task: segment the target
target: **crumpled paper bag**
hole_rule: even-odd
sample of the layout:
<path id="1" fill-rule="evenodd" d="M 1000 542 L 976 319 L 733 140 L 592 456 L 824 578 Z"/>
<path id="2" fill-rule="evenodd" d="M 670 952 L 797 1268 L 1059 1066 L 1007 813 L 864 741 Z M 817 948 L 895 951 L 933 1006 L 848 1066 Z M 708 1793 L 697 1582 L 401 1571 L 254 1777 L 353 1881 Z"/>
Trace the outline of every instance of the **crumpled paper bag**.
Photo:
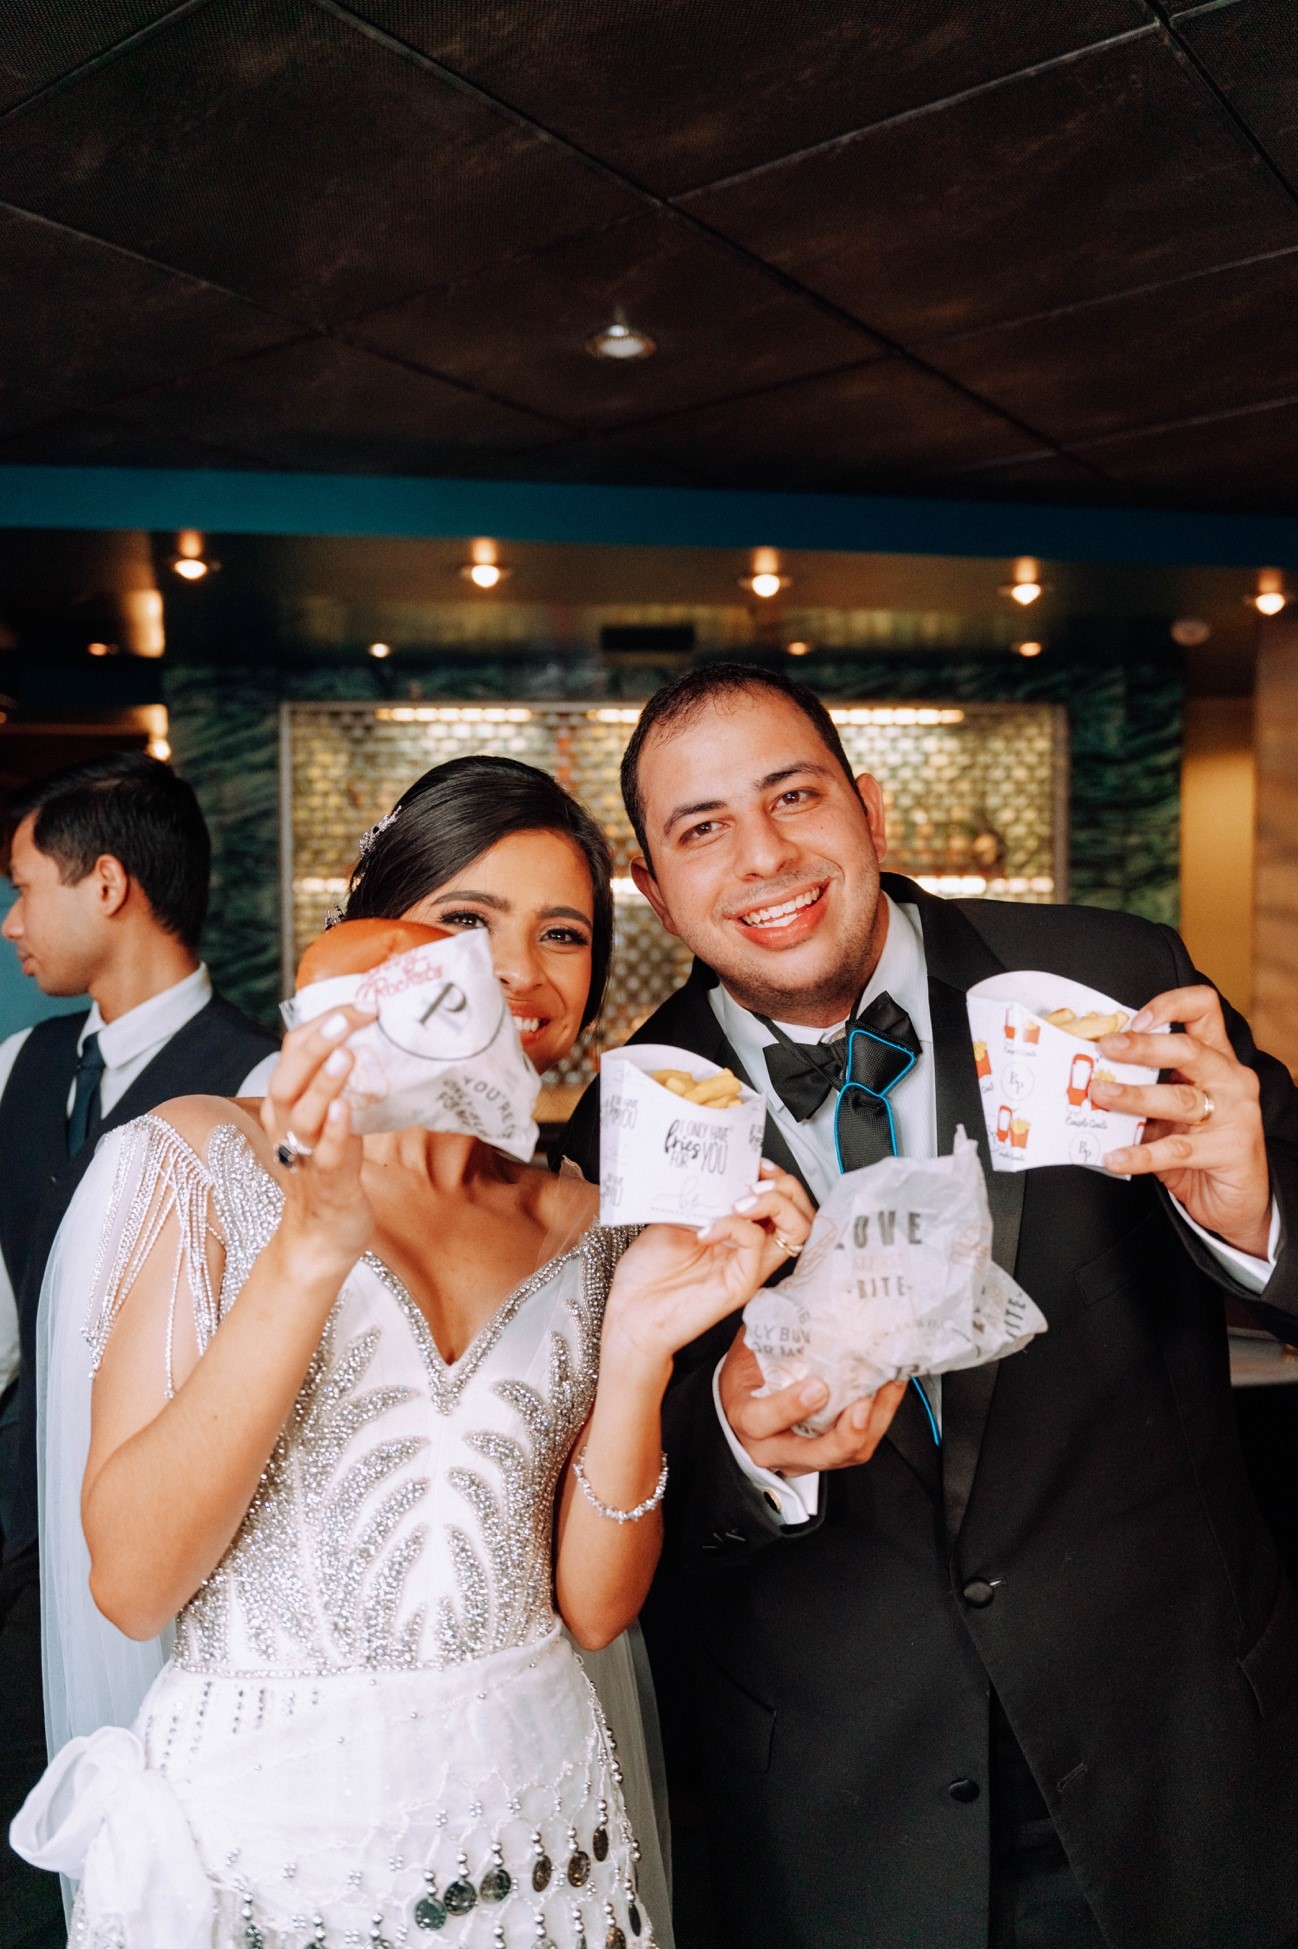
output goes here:
<path id="1" fill-rule="evenodd" d="M 525 1163 L 533 1157 L 539 1134 L 532 1114 L 540 1085 L 536 1071 L 522 1049 L 483 934 L 473 930 L 399 954 L 363 974 L 332 977 L 306 986 L 281 1008 L 290 1029 L 348 1003 L 377 1008 L 378 1020 L 352 1033 L 345 1045 L 357 1058 L 343 1094 L 353 1111 L 353 1129 L 364 1135 L 412 1127 L 471 1135 Z"/>
<path id="2" fill-rule="evenodd" d="M 802 1425 L 803 1432 L 820 1433 L 847 1407 L 890 1381 L 972 1367 L 1016 1353 L 1048 1325 L 1034 1301 L 991 1259 L 992 1223 L 977 1145 L 958 1129 L 952 1155 L 926 1160 L 897 1156 L 842 1176 L 818 1211 L 807 1246 L 787 1281 L 757 1293 L 744 1311 L 746 1337 L 761 1366 L 765 1393 L 814 1376 L 828 1383 L 827 1405 Z"/>

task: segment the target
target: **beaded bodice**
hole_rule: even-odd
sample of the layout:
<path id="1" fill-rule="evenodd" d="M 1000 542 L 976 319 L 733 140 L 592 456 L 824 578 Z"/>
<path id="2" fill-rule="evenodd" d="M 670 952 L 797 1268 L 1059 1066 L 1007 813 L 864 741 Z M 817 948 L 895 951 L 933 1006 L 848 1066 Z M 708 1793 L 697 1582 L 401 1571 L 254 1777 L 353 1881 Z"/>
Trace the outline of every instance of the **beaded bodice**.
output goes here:
<path id="1" fill-rule="evenodd" d="M 593 1403 L 603 1309 L 611 1274 L 629 1234 L 592 1228 L 569 1252 L 549 1262 L 511 1293 L 456 1362 L 446 1365 L 414 1300 L 388 1268 L 368 1254 L 349 1275 L 246 1517 L 224 1558 L 179 1616 L 174 1657 L 183 1669 L 250 1676 L 452 1666 L 541 1640 L 554 1625 L 552 1558 L 555 1494 L 564 1461 Z M 208 1223 L 225 1244 L 220 1292 L 209 1297 L 211 1326 L 229 1309 L 278 1222 L 283 1194 L 234 1125 L 217 1127 L 204 1165 L 164 1121 L 142 1118 L 160 1172 L 208 1195 Z"/>

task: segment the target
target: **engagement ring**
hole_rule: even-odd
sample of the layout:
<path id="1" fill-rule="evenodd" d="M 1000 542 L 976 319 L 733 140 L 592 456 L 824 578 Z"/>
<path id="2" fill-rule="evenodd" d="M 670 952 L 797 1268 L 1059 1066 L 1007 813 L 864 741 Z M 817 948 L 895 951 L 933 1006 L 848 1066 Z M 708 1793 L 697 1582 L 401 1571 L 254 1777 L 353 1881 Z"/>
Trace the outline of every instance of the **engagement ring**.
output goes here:
<path id="1" fill-rule="evenodd" d="M 305 1144 L 290 1130 L 282 1140 L 277 1144 L 275 1153 L 278 1160 L 285 1169 L 292 1171 L 312 1157 L 314 1148 Z"/>

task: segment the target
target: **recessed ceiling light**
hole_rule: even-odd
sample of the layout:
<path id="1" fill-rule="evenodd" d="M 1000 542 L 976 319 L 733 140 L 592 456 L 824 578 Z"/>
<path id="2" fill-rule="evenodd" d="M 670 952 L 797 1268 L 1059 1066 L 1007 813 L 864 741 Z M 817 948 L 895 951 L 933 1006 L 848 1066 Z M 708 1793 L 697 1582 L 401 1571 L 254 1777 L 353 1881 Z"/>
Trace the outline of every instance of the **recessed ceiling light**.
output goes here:
<path id="1" fill-rule="evenodd" d="M 657 349 L 655 340 L 646 333 L 618 320 L 595 334 L 586 341 L 586 350 L 594 357 L 618 361 L 629 361 L 651 357 Z"/>
<path id="2" fill-rule="evenodd" d="M 219 564 L 204 558 L 204 537 L 199 531 L 187 530 L 179 532 L 177 539 L 177 551 L 170 564 L 174 572 L 183 579 L 195 581 L 204 577 Z"/>
<path id="3" fill-rule="evenodd" d="M 1263 569 L 1258 572 L 1256 593 L 1248 599 L 1261 614 L 1268 617 L 1279 614 L 1285 607 L 1289 599 L 1281 572 L 1274 569 Z"/>
<path id="4" fill-rule="evenodd" d="M 368 647 L 368 655 L 377 660 L 383 660 L 391 656 L 391 646 L 383 642 L 373 642 Z"/>
<path id="5" fill-rule="evenodd" d="M 796 657 L 801 657 L 810 653 L 812 646 L 808 641 L 792 641 L 787 646 L 787 653 Z"/>
<path id="6" fill-rule="evenodd" d="M 1041 641 L 1029 640 L 1016 643 L 1013 647 L 1021 657 L 1034 658 L 1042 654 L 1043 646 Z"/>
<path id="7" fill-rule="evenodd" d="M 1012 582 L 1000 587 L 999 592 L 1026 607 L 1038 599 L 1047 586 L 1040 578 L 1036 558 L 1024 557 L 1015 562 Z"/>

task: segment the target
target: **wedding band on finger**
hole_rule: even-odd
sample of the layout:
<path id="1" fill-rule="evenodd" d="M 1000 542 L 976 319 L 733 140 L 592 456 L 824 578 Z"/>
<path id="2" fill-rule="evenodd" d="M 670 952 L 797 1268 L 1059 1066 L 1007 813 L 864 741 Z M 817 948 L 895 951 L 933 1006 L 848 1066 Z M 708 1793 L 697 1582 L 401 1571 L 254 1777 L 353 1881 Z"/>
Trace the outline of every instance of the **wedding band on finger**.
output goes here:
<path id="1" fill-rule="evenodd" d="M 278 1161 L 287 1171 L 295 1170 L 301 1164 L 310 1160 L 313 1154 L 313 1147 L 303 1143 L 290 1129 L 281 1141 L 277 1144 L 275 1154 Z"/>
<path id="2" fill-rule="evenodd" d="M 803 1244 L 793 1244 L 786 1239 L 776 1230 L 772 1234 L 775 1241 L 789 1258 L 797 1258 L 803 1250 Z"/>
<path id="3" fill-rule="evenodd" d="M 1196 1125 L 1203 1124 L 1212 1118 L 1215 1112 L 1215 1103 L 1211 1094 L 1204 1086 L 1199 1086 L 1203 1101 L 1202 1107 L 1198 1115 L 1194 1120 Z"/>

